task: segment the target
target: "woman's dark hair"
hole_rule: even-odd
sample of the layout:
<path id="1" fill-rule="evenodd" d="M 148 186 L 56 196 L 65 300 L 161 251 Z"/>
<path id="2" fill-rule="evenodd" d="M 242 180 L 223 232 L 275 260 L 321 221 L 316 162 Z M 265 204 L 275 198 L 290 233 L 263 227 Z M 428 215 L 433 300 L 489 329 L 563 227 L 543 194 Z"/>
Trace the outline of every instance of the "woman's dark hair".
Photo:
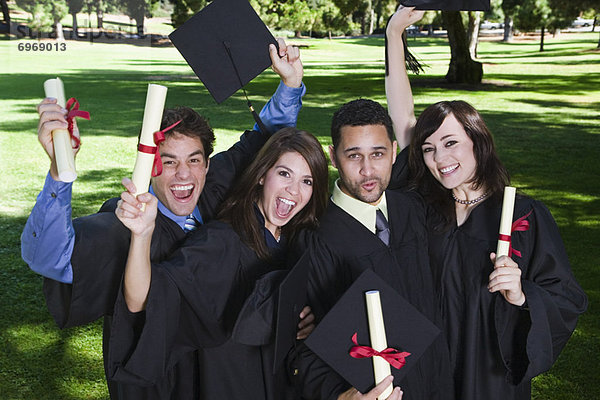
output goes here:
<path id="1" fill-rule="evenodd" d="M 297 152 L 305 159 L 309 167 L 313 178 L 312 195 L 307 205 L 282 228 L 282 233 L 289 241 L 293 240 L 296 233 L 301 229 L 306 228 L 313 229 L 317 227 L 319 218 L 326 208 L 328 192 L 328 173 L 327 160 L 320 143 L 312 134 L 292 127 L 287 127 L 276 132 L 266 143 L 257 155 L 255 159 L 242 176 L 221 208 L 218 218 L 232 225 L 233 229 L 240 235 L 246 244 L 256 252 L 261 259 L 269 259 L 269 252 L 266 245 L 262 228 L 257 219 L 254 208 L 263 191 L 263 186 L 259 184 L 260 179 L 273 167 L 283 154 L 290 152 Z"/>
<path id="2" fill-rule="evenodd" d="M 497 155 L 492 135 L 479 112 L 468 103 L 460 100 L 455 101 L 442 101 L 427 107 L 419 117 L 416 123 L 409 152 L 409 165 L 411 172 L 411 187 L 416 190 L 444 216 L 444 223 L 439 228 L 448 227 L 456 218 L 454 203 L 448 189 L 444 188 L 433 176 L 430 172 L 424 161 L 422 146 L 426 139 L 439 129 L 445 118 L 452 114 L 462 126 L 473 143 L 473 151 L 476 162 L 476 169 L 473 179 L 473 185 L 475 189 L 485 187 L 490 197 L 494 197 L 503 192 L 504 188 L 510 181 L 509 174 Z"/>

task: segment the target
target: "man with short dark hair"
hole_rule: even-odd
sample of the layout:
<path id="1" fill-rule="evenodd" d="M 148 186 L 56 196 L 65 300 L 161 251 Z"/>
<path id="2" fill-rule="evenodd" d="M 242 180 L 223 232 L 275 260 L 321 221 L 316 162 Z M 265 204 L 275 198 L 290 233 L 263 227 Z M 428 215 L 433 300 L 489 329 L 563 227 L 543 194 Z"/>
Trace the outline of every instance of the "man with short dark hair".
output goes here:
<path id="1" fill-rule="evenodd" d="M 104 316 L 104 354 L 106 359 L 112 312 L 126 261 L 131 232 L 119 222 L 114 213 L 118 198 L 111 199 L 104 203 L 98 213 L 71 220 L 71 184 L 59 182 L 51 134 L 53 130 L 67 127 L 64 110 L 51 99 L 45 99 L 38 107 L 40 118 L 38 136 L 51 161 L 50 172 L 22 234 L 22 256 L 31 269 L 45 276 L 44 290 L 49 310 L 60 328 L 85 324 Z M 218 207 L 235 180 L 270 136 L 269 132 L 247 131 L 241 136 L 240 141 L 226 151 L 209 158 L 213 149 L 214 135 L 206 120 L 190 108 L 182 107 L 165 111 L 160 128 L 164 130 L 175 122 L 181 121 L 176 127 L 165 131 L 165 141 L 158 146 L 162 164 L 162 173 L 151 180 L 150 190 L 159 200 L 156 228 L 152 240 L 151 258 L 153 262 L 160 262 L 178 248 L 195 224 L 207 222 L 215 216 Z M 270 49 L 273 68 L 283 79 L 275 94 L 265 107 L 261 115 L 266 126 L 273 132 L 284 126 L 294 126 L 305 89 L 302 83 L 303 70 L 297 50 L 283 44 L 278 53 L 273 45 Z M 108 381 L 111 398 L 144 399 L 193 399 L 197 397 L 198 375 L 196 353 L 188 353 L 161 382 L 151 388 Z M 80 136 L 75 123 L 74 135 Z"/>
<path id="2" fill-rule="evenodd" d="M 311 256 L 308 300 L 319 323 L 358 277 L 367 269 L 372 270 L 430 321 L 439 327 L 441 320 L 433 288 L 433 280 L 429 266 L 424 208 L 415 194 L 387 189 L 391 178 L 399 182 L 406 173 L 404 160 L 396 163 L 397 158 L 406 157 L 406 151 L 397 156 L 398 144 L 394 136 L 394 131 L 404 147 L 408 144 L 404 139 L 411 126 L 411 119 L 398 119 L 398 124 L 394 128 L 388 112 L 378 103 L 368 99 L 358 99 L 345 104 L 334 114 L 331 126 L 332 145 L 328 148 L 332 164 L 338 169 L 339 178 L 335 183 L 328 209 L 320 221 L 319 232 L 306 243 Z M 439 335 L 400 382 L 394 382 L 396 387 L 388 399 L 413 399 L 427 400 L 452 398 L 452 381 L 448 367 L 448 351 L 444 337 Z M 360 393 L 308 348 L 303 346 L 298 352 L 297 365 L 299 381 L 304 399 L 376 399 L 392 382 L 391 376 L 365 394 Z M 386 313 L 401 312 L 396 309 L 387 309 Z M 412 107 L 412 98 L 407 99 L 407 107 Z"/>

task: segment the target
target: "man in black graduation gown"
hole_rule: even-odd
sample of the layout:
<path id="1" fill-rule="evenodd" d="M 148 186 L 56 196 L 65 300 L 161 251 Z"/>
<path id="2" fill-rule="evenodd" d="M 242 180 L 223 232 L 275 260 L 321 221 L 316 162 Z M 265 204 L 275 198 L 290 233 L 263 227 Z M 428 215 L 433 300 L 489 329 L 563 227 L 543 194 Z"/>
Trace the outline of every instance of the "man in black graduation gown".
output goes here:
<path id="1" fill-rule="evenodd" d="M 118 198 L 110 199 L 104 203 L 98 213 L 73 220 L 71 225 L 71 184 L 59 183 L 51 137 L 52 130 L 66 127 L 64 113 L 53 100 L 46 99 L 37 107 L 40 114 L 39 139 L 51 160 L 51 167 L 46 182 L 22 235 L 22 256 L 33 270 L 48 277 L 44 282 L 44 292 L 49 310 L 60 328 L 86 324 L 104 316 L 103 354 L 107 354 L 108 337 L 110 333 L 111 318 L 129 248 L 130 231 L 119 222 L 114 213 Z M 209 156 L 213 149 L 214 134 L 205 119 L 189 108 L 182 107 L 164 112 L 161 130 L 180 120 L 175 128 L 165 134 L 166 138 L 159 148 L 162 159 L 163 173 L 152 179 L 150 191 L 159 198 L 159 209 L 152 241 L 151 258 L 154 263 L 164 259 L 180 246 L 187 232 L 197 223 L 203 223 L 211 220 L 230 187 L 269 137 L 269 132 L 246 131 L 232 148 L 211 158 L 209 167 Z M 296 50 L 293 57 L 284 56 L 290 49 L 280 46 L 280 59 L 274 47 L 270 51 L 273 68 L 281 77 L 282 83 L 261 114 L 267 127 L 273 132 L 284 126 L 294 125 L 305 89 L 302 83 L 303 69 Z M 194 399 L 198 391 L 198 365 L 195 353 L 190 353 L 189 357 L 183 358 L 159 384 L 149 388 L 108 381 L 111 398 L 168 399 Z M 57 243 L 56 247 L 44 244 L 44 240 Z M 75 135 L 79 135 L 75 124 Z"/>
<path id="2" fill-rule="evenodd" d="M 371 269 L 382 278 L 419 311 L 437 326 L 441 324 L 434 298 L 431 273 L 427 251 L 427 236 L 423 209 L 420 202 L 411 194 L 386 190 L 392 173 L 397 147 L 390 118 L 383 106 L 371 100 L 359 99 L 343 105 L 333 116 L 331 132 L 333 144 L 329 148 L 332 164 L 338 169 L 340 178 L 336 181 L 326 214 L 321 220 L 317 235 L 308 244 L 312 257 L 309 279 L 308 301 L 319 321 L 364 270 Z M 401 387 L 407 399 L 447 399 L 452 397 L 450 373 L 447 369 L 447 350 L 441 334 L 421 357 L 404 379 L 393 384 Z M 297 361 L 297 371 L 303 394 L 308 399 L 342 399 L 359 398 L 360 393 L 308 349 L 303 348 Z M 394 392 L 390 398 L 397 398 L 398 394 Z M 404 174 L 401 169 L 394 174 Z M 373 390 L 367 395 L 373 397 Z"/>

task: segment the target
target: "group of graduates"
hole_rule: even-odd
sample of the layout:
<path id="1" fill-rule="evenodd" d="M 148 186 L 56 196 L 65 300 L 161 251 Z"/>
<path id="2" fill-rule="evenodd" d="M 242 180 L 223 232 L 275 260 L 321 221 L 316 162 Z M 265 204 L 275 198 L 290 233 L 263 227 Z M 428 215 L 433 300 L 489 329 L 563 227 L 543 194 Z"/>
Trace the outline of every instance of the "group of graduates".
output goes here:
<path id="1" fill-rule="evenodd" d="M 329 157 L 340 174 L 328 196 L 328 164 L 322 146 L 313 135 L 295 127 L 305 89 L 298 48 L 283 45 L 269 48 L 273 68 L 282 82 L 260 114 L 264 127 L 245 132 L 233 147 L 211 157 L 215 136 L 205 119 L 188 107 L 164 110 L 161 130 L 181 121 L 166 134 L 159 148 L 163 172 L 152 179 L 149 192 L 135 197 L 136 187 L 125 177 L 122 197 L 105 201 L 98 213 L 71 220 L 71 184 L 58 181 L 51 130 L 67 127 L 64 110 L 52 98 L 40 102 L 39 140 L 51 160 L 50 172 L 22 234 L 22 256 L 31 269 L 43 276 L 47 306 L 60 328 L 85 324 L 104 317 L 104 363 L 110 395 L 113 399 L 376 399 L 393 380 L 392 375 L 363 394 L 303 342 L 365 270 L 373 271 L 441 331 L 401 379 L 387 399 L 530 399 L 532 378 L 549 369 L 568 340 L 587 305 L 586 296 L 574 278 L 554 219 L 543 204 L 522 194 L 517 195 L 514 214 L 523 227 L 512 233 L 512 257 L 495 257 L 504 187 L 509 184 L 509 175 L 497 155 L 491 135 L 478 111 L 464 101 L 443 101 L 427 107 L 416 121 L 404 56 L 403 31 L 424 13 L 401 6 L 387 26 L 389 70 L 385 80 L 389 112 L 377 102 L 361 98 L 344 104 L 332 117 Z M 306 306 L 294 318 L 299 320 L 293 346 L 284 349 L 285 361 L 278 364 L 275 342 L 280 284 L 299 259 L 307 267 Z"/>

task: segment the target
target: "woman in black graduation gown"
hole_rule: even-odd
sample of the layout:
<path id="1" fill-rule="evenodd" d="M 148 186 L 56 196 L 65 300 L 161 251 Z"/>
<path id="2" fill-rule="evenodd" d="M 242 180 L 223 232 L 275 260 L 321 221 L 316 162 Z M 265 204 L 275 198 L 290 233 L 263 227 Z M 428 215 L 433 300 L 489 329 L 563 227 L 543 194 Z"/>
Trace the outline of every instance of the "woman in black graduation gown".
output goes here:
<path id="1" fill-rule="evenodd" d="M 481 116 L 473 107 L 462 101 L 443 101 L 430 106 L 420 115 L 413 130 L 414 114 L 410 86 L 404 65 L 403 47 L 399 32 L 419 18 L 416 11 L 400 8 L 388 25 L 389 75 L 385 77 L 388 105 L 397 135 L 411 145 L 397 158 L 406 160 L 407 152 L 412 185 L 422 196 L 427 207 L 426 222 L 429 234 L 429 249 L 432 274 L 442 310 L 454 374 L 456 398 L 461 400 L 530 399 L 532 378 L 550 368 L 575 329 L 577 318 L 587 308 L 587 298 L 574 277 L 556 224 L 548 209 L 540 202 L 518 193 L 515 204 L 511 257 L 495 257 L 504 187 L 509 184 L 509 175 L 497 155 L 492 136 Z M 397 186 L 403 182 L 390 183 Z"/>
<path id="2" fill-rule="evenodd" d="M 462 101 L 438 102 L 427 108 L 417 120 L 409 153 L 409 162 L 414 187 L 422 194 L 427 204 L 430 254 L 435 285 L 438 289 L 455 378 L 456 398 L 465 399 L 531 399 L 531 379 L 550 368 L 575 329 L 578 315 L 585 311 L 587 304 L 586 296 L 573 275 L 556 223 L 547 208 L 540 202 L 523 195 L 517 195 L 514 210 L 511 257 L 495 257 L 504 187 L 509 184 L 509 175 L 497 156 L 492 137 L 481 116 L 472 106 Z"/>
<path id="3" fill-rule="evenodd" d="M 274 346 L 271 339 L 253 346 L 239 343 L 231 333 L 252 329 L 265 323 L 237 317 L 241 309 L 249 309 L 247 301 L 260 302 L 274 297 L 271 292 L 275 285 L 269 277 L 275 271 L 285 269 L 286 254 L 303 228 L 314 228 L 327 202 L 327 162 L 319 142 L 309 133 L 292 128 L 284 128 L 272 136 L 257 156 L 225 203 L 217 220 L 200 227 L 168 261 L 150 265 L 149 254 L 156 202 L 152 195 L 138 195 L 139 202 L 128 192 L 124 192 L 116 215 L 132 232 L 131 245 L 121 293 L 115 307 L 109 369 L 114 379 L 145 385 L 165 375 L 183 353 L 200 348 L 199 383 L 199 399 L 283 399 L 292 397 L 293 393 L 283 370 L 273 371 Z M 140 211 L 141 202 L 146 202 L 146 211 Z"/>

